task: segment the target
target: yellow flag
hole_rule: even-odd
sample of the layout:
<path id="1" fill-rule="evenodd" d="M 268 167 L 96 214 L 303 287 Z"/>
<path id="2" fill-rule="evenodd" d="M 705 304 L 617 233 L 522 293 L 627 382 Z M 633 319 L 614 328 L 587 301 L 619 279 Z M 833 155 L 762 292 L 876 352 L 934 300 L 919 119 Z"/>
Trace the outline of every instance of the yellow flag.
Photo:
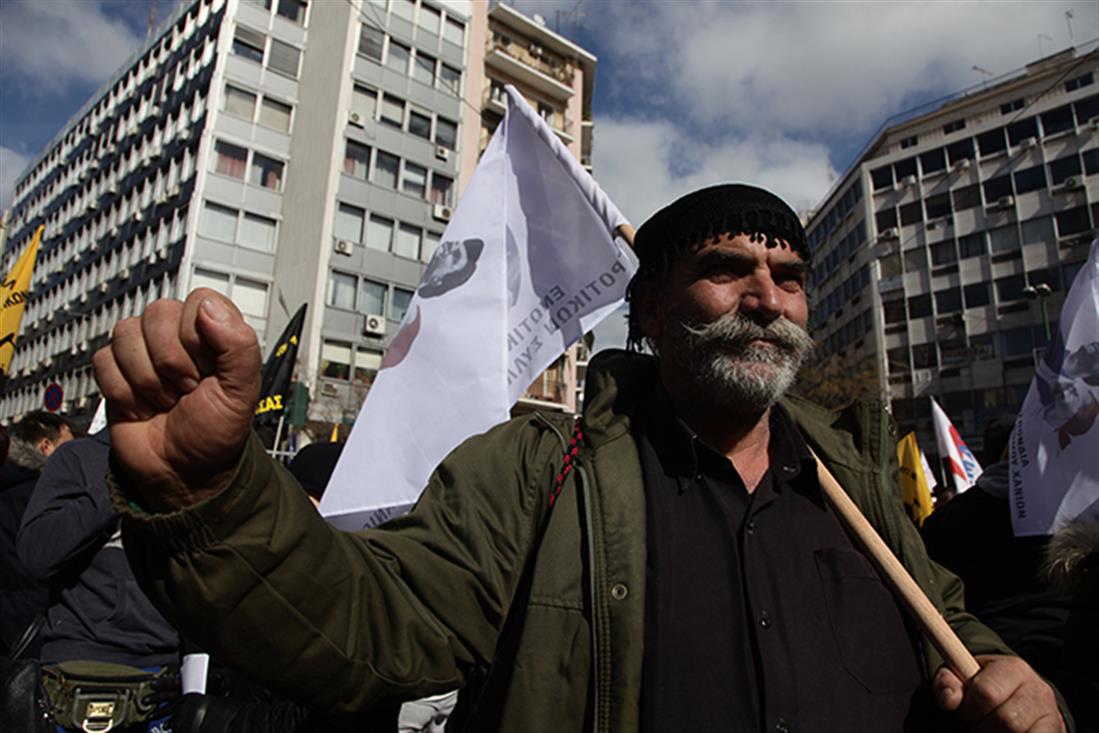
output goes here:
<path id="1" fill-rule="evenodd" d="M 339 423 L 333 425 L 333 428 L 330 437 L 330 442 L 334 443 L 339 441 Z"/>
<path id="2" fill-rule="evenodd" d="M 0 292 L 0 353 L 0 374 L 7 375 L 14 354 L 16 337 L 18 333 L 27 298 L 41 237 L 45 229 L 43 225 L 38 227 L 31 241 L 4 280 Z"/>
<path id="3" fill-rule="evenodd" d="M 933 511 L 932 498 L 924 472 L 922 460 L 915 433 L 911 432 L 902 438 L 897 447 L 900 470 L 900 480 L 904 504 L 916 526 L 921 526 L 923 522 Z"/>

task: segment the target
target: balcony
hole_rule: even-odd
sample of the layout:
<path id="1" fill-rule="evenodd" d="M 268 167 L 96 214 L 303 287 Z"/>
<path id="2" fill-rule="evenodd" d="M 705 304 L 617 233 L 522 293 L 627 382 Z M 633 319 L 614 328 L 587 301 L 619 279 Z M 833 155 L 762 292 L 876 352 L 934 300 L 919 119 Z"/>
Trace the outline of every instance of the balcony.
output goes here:
<path id="1" fill-rule="evenodd" d="M 543 56 L 536 55 L 527 48 L 513 42 L 506 42 L 497 39 L 488 41 L 486 51 L 486 66 L 497 70 L 504 75 L 563 102 L 567 101 L 575 93 L 572 87 L 574 70 L 569 66 L 549 61 Z"/>

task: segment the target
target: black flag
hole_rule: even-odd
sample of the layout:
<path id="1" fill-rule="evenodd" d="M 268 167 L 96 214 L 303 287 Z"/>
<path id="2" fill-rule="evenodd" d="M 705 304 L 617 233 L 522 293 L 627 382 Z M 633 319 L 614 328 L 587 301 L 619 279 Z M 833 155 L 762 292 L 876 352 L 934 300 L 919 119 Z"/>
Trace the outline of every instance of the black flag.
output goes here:
<path id="1" fill-rule="evenodd" d="M 291 391 L 294 368 L 307 306 L 303 304 L 288 323 L 264 365 L 261 374 L 261 389 L 259 401 L 256 410 L 256 425 L 275 424 L 285 413 Z"/>

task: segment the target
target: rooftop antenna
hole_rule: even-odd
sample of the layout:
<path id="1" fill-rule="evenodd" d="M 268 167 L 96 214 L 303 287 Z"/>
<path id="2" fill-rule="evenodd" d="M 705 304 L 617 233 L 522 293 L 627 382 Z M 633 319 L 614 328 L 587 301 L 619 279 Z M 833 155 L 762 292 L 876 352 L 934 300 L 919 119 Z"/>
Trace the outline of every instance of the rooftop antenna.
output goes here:
<path id="1" fill-rule="evenodd" d="M 973 65 L 971 69 L 982 75 L 982 85 L 987 89 L 987 83 L 989 78 L 993 76 L 992 72 L 977 65 Z"/>
<path id="2" fill-rule="evenodd" d="M 1055 40 L 1052 37 L 1048 35 L 1040 32 L 1037 36 L 1039 48 L 1039 58 L 1044 58 L 1043 45 L 1042 43 L 1043 39 L 1052 42 Z"/>
<path id="3" fill-rule="evenodd" d="M 157 11 L 157 0 L 150 0 L 150 4 L 149 15 L 147 25 L 146 42 L 152 37 L 156 25 Z"/>
<path id="4" fill-rule="evenodd" d="M 1066 10 L 1064 13 L 1068 29 L 1068 32 L 1070 43 L 1071 46 L 1073 42 L 1072 21 L 1074 17 L 1074 12 L 1071 10 Z"/>

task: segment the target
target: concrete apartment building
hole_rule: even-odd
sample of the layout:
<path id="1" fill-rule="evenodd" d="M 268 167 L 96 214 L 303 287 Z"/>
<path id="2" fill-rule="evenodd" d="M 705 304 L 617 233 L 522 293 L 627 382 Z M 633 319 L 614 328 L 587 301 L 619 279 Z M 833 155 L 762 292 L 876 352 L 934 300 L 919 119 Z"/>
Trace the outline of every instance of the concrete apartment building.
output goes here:
<path id="1" fill-rule="evenodd" d="M 1026 69 L 955 98 L 926 113 L 884 128 L 835 186 L 811 218 L 807 229 L 813 254 L 811 331 L 827 355 L 840 355 L 850 366 L 873 364 L 902 432 L 915 429 L 925 452 L 935 452 L 928 397 L 935 396 L 973 449 L 980 449 L 983 426 L 995 415 L 1017 412 L 1033 375 L 1036 356 L 1047 341 L 1043 315 L 1054 325 L 1069 285 L 1085 259 L 1099 219 L 1099 51 L 1085 53 L 1069 50 L 1027 65 Z"/>
<path id="2" fill-rule="evenodd" d="M 8 384 L 0 400 L 0 418 L 41 407 L 45 386 L 56 381 L 64 390 L 63 410 L 76 413 L 92 411 L 98 392 L 91 374 L 91 354 L 107 340 L 111 326 L 159 297 L 179 297 L 197 286 L 213 287 L 231 297 L 256 329 L 265 352 L 301 303 L 310 305 L 299 358 L 299 378 L 311 392 L 307 418 L 317 427 L 352 422 L 456 203 L 459 179 L 467 180 L 480 152 L 481 114 L 492 114 L 488 77 L 501 62 L 486 45 L 492 18 L 503 17 L 521 28 L 538 25 L 506 7 L 452 0 L 197 0 L 183 4 L 64 128 L 18 181 L 3 245 L 3 267 L 10 267 L 40 222 L 47 226 Z M 581 102 L 590 100 L 591 75 L 577 70 L 565 95 L 556 76 L 549 99 L 562 135 L 582 155 Z M 543 53 L 557 60 L 556 43 L 571 44 L 548 31 Z"/>

